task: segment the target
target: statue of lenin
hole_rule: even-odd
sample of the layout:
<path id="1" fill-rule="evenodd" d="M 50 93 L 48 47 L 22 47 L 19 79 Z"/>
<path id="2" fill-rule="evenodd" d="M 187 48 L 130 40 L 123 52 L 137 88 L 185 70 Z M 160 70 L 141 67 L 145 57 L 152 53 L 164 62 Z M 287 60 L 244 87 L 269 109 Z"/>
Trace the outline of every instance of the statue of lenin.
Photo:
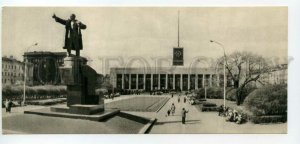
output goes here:
<path id="1" fill-rule="evenodd" d="M 76 56 L 80 56 L 80 50 L 84 49 L 83 48 L 82 39 L 81 29 L 86 29 L 86 25 L 75 19 L 76 18 L 75 14 L 71 14 L 70 19 L 66 20 L 62 19 L 58 17 L 54 14 L 52 17 L 56 20 L 55 21 L 61 24 L 65 25 L 66 32 L 65 33 L 65 43 L 63 49 L 67 49 L 68 55 L 71 56 L 71 50 L 75 50 L 76 52 Z"/>

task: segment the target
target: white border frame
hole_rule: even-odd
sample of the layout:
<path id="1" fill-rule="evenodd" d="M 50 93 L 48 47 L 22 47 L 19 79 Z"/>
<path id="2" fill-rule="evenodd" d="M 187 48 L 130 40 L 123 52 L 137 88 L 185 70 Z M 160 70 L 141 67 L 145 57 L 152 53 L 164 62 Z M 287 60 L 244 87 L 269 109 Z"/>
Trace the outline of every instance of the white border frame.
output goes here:
<path id="1" fill-rule="evenodd" d="M 116 143 L 145 144 L 152 143 L 156 144 L 161 143 L 165 144 L 167 143 L 178 144 L 203 143 L 207 144 L 212 143 L 223 143 L 227 144 L 240 143 L 246 144 L 261 143 L 273 143 L 271 144 L 286 143 L 293 144 L 300 143 L 300 118 L 299 114 L 300 106 L 300 92 L 298 91 L 299 87 L 297 82 L 300 81 L 300 77 L 296 74 L 300 74 L 299 59 L 300 49 L 299 51 L 300 25 L 300 1 L 296 0 L 225 0 L 207 0 L 197 1 L 187 0 L 183 1 L 177 0 L 168 0 L 162 1 L 156 0 L 145 0 L 121 1 L 113 0 L 109 1 L 97 0 L 75 0 L 71 1 L 67 0 L 64 1 L 60 0 L 43 1 L 31 0 L 1 0 L 1 8 L 5 6 L 42 6 L 46 7 L 67 6 L 73 7 L 74 6 L 82 7 L 91 6 L 95 7 L 100 6 L 115 6 L 119 7 L 130 6 L 163 7 L 161 6 L 176 7 L 193 7 L 216 6 L 224 7 L 229 6 L 288 6 L 289 15 L 288 42 L 288 54 L 289 58 L 288 81 L 288 134 L 171 134 L 165 134 L 161 135 L 157 134 L 153 135 L 110 135 L 106 134 L 100 135 L 4 135 L 0 134 L 0 143 L 42 143 L 46 144 L 69 143 L 75 144 L 80 143 L 102 143 L 106 144 L 111 143 Z M 0 132 L 2 133 L 2 119 L 0 119 L 1 124 L 1 128 Z M 1 13 L 1 28 L 2 26 L 2 10 Z M 2 45 L 2 37 L 0 41 Z"/>

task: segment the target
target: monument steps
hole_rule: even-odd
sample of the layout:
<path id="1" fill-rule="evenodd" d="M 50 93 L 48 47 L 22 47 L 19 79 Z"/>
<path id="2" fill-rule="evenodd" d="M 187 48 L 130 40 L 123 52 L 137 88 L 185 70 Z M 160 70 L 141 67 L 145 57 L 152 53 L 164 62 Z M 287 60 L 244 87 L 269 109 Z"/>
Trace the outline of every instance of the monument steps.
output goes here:
<path id="1" fill-rule="evenodd" d="M 32 114 L 44 116 L 55 117 L 65 118 L 76 119 L 80 119 L 93 121 L 102 122 L 106 122 L 116 117 L 120 117 L 130 121 L 144 125 L 138 132 L 138 134 L 143 134 L 148 133 L 156 121 L 158 119 L 154 118 L 148 118 L 131 114 L 124 112 L 122 112 L 118 109 L 106 109 L 105 111 L 98 113 L 90 115 L 78 114 L 74 114 L 63 112 L 54 112 L 49 108 L 43 108 L 41 109 L 30 110 L 28 111 L 24 111 L 25 114 Z M 63 106 L 62 105 L 60 110 L 63 111 L 65 110 L 65 107 Z M 122 123 L 121 121 L 117 123 Z"/>
<path id="2" fill-rule="evenodd" d="M 106 119 L 108 119 L 112 117 L 120 112 L 120 110 L 116 109 L 106 109 L 105 111 L 90 115 L 79 114 L 75 114 L 64 112 L 57 112 L 51 111 L 51 108 L 42 108 L 44 109 L 39 109 L 27 111 L 24 111 L 25 114 L 34 114 L 46 116 L 57 117 L 69 118 L 76 119 L 80 119 L 96 121 L 100 121 Z M 66 109 L 61 109 L 59 110 L 63 111 Z"/>

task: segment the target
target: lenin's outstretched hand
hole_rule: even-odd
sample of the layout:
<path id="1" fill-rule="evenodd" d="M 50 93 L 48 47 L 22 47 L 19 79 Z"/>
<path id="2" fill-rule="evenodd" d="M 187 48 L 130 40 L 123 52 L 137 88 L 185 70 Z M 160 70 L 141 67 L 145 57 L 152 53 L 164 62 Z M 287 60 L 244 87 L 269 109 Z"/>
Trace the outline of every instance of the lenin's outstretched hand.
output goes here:
<path id="1" fill-rule="evenodd" d="M 53 18 L 55 19 L 56 17 L 55 12 L 52 17 Z"/>

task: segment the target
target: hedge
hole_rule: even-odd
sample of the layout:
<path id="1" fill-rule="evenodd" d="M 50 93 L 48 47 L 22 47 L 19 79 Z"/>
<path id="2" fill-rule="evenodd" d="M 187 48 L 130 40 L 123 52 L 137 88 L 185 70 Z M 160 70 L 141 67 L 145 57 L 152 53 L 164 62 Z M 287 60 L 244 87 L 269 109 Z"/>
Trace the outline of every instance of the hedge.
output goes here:
<path id="1" fill-rule="evenodd" d="M 282 122 L 286 122 L 287 120 L 287 116 L 285 115 L 271 115 L 269 116 L 255 116 L 251 117 L 251 121 L 254 123 L 258 124 L 259 123 L 273 123 Z"/>
<path id="2" fill-rule="evenodd" d="M 227 89 L 226 92 L 226 99 L 232 101 L 236 101 L 236 94 L 237 90 L 240 90 L 240 88 L 230 88 L 232 89 Z M 256 89 L 256 88 L 250 85 L 245 87 L 244 87 L 242 91 L 241 90 L 241 95 L 242 103 L 246 97 L 252 92 Z"/>
<path id="3" fill-rule="evenodd" d="M 48 85 L 45 85 L 41 86 L 34 86 L 32 87 L 26 86 L 26 96 L 29 97 L 49 96 L 57 96 L 66 95 L 67 91 L 65 86 Z M 2 86 L 2 91 L 3 99 L 8 98 L 19 98 L 23 96 L 23 87 L 22 85 L 10 86 L 12 85 Z"/>
<path id="4" fill-rule="evenodd" d="M 66 98 L 61 98 L 57 99 L 52 99 L 42 100 L 30 101 L 26 102 L 26 104 L 33 105 L 52 105 L 60 103 L 63 103 L 67 101 Z"/>
<path id="5" fill-rule="evenodd" d="M 207 97 L 207 98 L 216 99 L 222 99 L 223 97 L 223 89 L 219 87 L 209 87 L 206 89 Z M 205 88 L 201 88 L 195 91 L 195 94 L 196 92 L 198 98 L 204 98 L 205 96 Z"/>
<path id="6" fill-rule="evenodd" d="M 233 88 L 229 89 L 228 89 L 226 93 L 226 99 L 232 101 L 236 101 L 236 93 L 237 89 Z"/>
<path id="7" fill-rule="evenodd" d="M 253 113 L 253 121 L 257 123 L 259 122 L 280 121 L 286 121 L 287 113 L 287 85 L 273 85 L 271 86 L 267 86 L 256 90 L 249 94 L 245 100 L 244 104 L 247 109 Z M 276 117 L 280 115 L 280 118 Z"/>

